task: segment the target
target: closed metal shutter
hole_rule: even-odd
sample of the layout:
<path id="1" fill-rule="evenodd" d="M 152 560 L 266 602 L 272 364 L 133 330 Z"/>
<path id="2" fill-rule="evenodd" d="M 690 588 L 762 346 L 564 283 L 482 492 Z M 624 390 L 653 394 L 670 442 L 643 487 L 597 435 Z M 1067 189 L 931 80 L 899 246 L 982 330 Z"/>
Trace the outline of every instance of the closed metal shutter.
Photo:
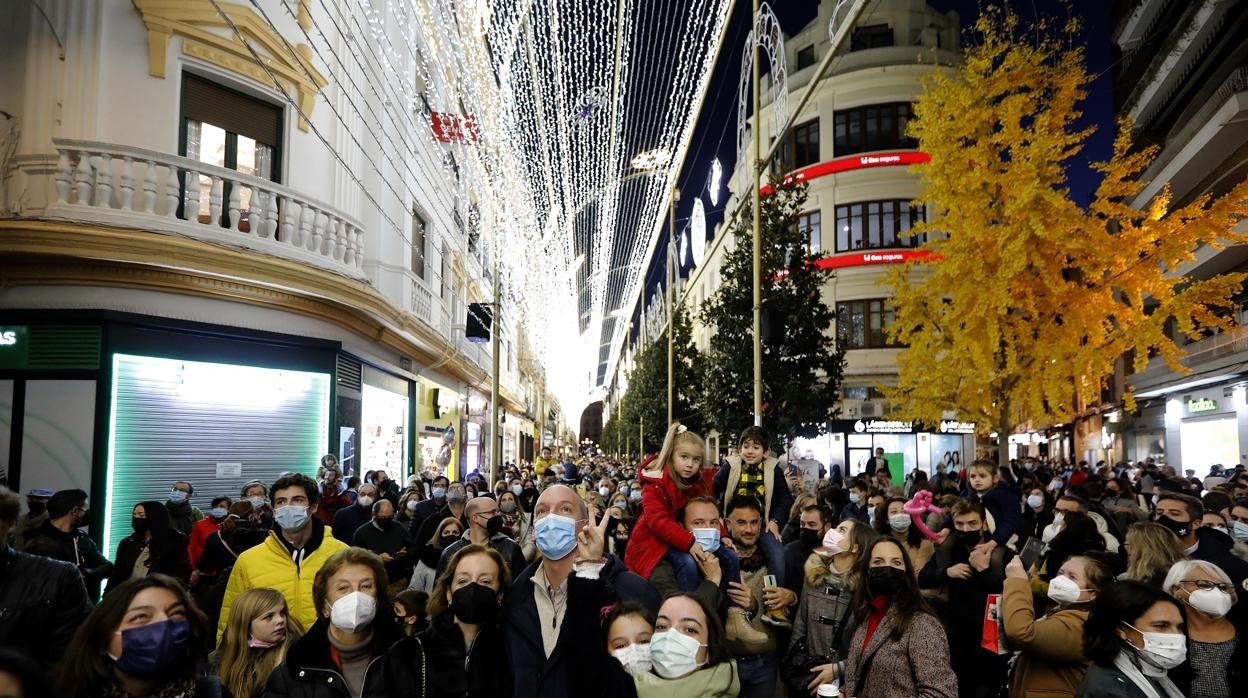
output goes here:
<path id="1" fill-rule="evenodd" d="M 183 94 L 184 117 L 191 120 L 209 123 L 230 132 L 250 138 L 264 145 L 279 146 L 282 123 L 282 110 L 278 107 L 244 95 L 189 73 L 183 73 Z"/>
<path id="2" fill-rule="evenodd" d="M 257 479 L 271 485 L 286 470 L 314 476 L 321 456 L 326 452 L 330 399 L 331 376 L 327 373 L 280 370 L 117 354 L 113 358 L 112 407 L 110 414 L 108 492 L 104 537 L 107 554 L 112 555 L 118 542 L 131 533 L 130 521 L 134 505 L 145 500 L 166 501 L 173 481 L 185 480 L 194 484 L 193 504 L 207 511 L 213 496 L 225 495 L 237 500 L 243 483 Z"/>

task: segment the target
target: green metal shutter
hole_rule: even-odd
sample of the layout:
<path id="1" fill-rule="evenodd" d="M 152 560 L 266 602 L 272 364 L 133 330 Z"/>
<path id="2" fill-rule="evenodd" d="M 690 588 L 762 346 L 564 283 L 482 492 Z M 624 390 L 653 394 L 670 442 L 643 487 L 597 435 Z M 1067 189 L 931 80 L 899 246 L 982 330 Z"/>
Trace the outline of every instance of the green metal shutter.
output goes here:
<path id="1" fill-rule="evenodd" d="M 213 496 L 224 495 L 237 499 L 243 484 L 256 478 L 270 484 L 284 471 L 314 475 L 321 456 L 327 451 L 331 374 L 261 368 L 117 354 L 113 357 L 112 403 L 110 415 L 107 498 L 104 543 L 110 556 L 120 540 L 131 533 L 130 521 L 135 503 L 150 500 L 166 501 L 172 482 L 183 479 L 195 485 L 193 504 L 206 511 Z M 218 464 L 242 463 L 238 476 L 225 467 L 225 476 L 218 478 Z"/>

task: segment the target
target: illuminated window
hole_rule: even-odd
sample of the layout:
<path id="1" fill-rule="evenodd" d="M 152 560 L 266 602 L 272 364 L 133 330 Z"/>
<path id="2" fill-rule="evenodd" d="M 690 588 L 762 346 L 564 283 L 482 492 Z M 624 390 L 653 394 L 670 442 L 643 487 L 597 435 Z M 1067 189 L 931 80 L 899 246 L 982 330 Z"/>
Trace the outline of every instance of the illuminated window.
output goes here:
<path id="1" fill-rule="evenodd" d="M 925 210 L 923 206 L 916 206 L 905 200 L 883 200 L 840 205 L 835 207 L 836 224 L 836 253 L 867 249 L 919 247 L 926 242 L 926 235 L 909 236 L 902 234 L 924 220 Z"/>
<path id="2" fill-rule="evenodd" d="M 821 215 L 820 211 L 816 210 L 802 214 L 798 218 L 797 225 L 798 231 L 804 234 L 807 240 L 808 250 L 811 254 L 818 254 L 822 251 L 821 238 Z"/>
<path id="3" fill-rule="evenodd" d="M 182 126 L 180 136 L 180 154 L 193 160 L 273 181 L 280 181 L 280 161 L 283 112 L 281 108 L 191 74 L 185 73 L 182 82 Z M 198 218 L 201 223 L 209 223 L 212 178 L 201 173 Z M 249 224 L 247 214 L 251 207 L 252 187 L 242 186 L 240 190 L 240 230 L 247 232 Z M 233 184 L 225 183 L 222 188 L 222 202 L 229 201 Z M 228 225 L 228 211 L 222 205 L 221 224 Z"/>

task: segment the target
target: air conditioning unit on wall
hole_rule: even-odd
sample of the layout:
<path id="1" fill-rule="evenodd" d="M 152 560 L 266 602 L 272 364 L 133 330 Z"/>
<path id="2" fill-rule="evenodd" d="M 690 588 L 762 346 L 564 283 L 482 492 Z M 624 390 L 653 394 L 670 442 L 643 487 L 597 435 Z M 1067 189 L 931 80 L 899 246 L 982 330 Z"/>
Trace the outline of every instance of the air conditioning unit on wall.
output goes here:
<path id="1" fill-rule="evenodd" d="M 862 403 L 861 408 L 860 416 L 864 418 L 871 417 L 881 417 L 883 414 L 883 406 L 880 402 L 872 401 L 866 401 Z"/>

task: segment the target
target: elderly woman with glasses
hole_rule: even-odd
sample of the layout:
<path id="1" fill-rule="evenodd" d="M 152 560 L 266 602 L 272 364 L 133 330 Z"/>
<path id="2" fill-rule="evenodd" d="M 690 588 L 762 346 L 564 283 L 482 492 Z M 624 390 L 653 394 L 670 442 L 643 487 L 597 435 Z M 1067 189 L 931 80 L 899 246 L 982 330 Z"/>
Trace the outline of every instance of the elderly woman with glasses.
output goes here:
<path id="1" fill-rule="evenodd" d="M 1237 592 L 1228 575 L 1219 566 L 1207 561 L 1186 559 L 1176 562 L 1170 569 L 1163 584 L 1163 589 L 1187 608 L 1188 655 L 1186 664 L 1171 671 L 1171 679 L 1188 698 L 1228 698 L 1237 692 L 1230 687 L 1243 684 L 1248 675 L 1248 643 L 1242 631 L 1227 616 L 1237 601 Z"/>

